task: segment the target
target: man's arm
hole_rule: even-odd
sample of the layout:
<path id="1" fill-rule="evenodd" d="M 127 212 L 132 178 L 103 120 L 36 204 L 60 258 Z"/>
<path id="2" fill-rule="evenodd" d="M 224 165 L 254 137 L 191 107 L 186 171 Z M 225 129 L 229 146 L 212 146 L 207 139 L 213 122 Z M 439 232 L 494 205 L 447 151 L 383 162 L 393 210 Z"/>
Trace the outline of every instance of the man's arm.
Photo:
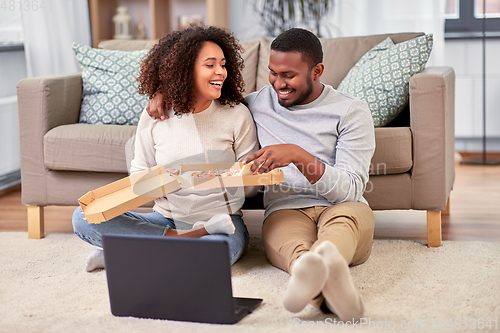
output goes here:
<path id="1" fill-rule="evenodd" d="M 146 110 L 149 116 L 154 119 L 159 119 L 164 120 L 170 118 L 165 114 L 163 106 L 164 106 L 164 95 L 160 92 L 156 92 L 153 96 L 153 98 L 149 100 L 147 106 L 146 105 Z"/>
<path id="2" fill-rule="evenodd" d="M 327 165 L 324 174 L 318 182 L 313 185 L 317 192 L 328 200 L 333 203 L 360 201 L 362 197 L 369 179 L 369 172 L 371 160 L 375 149 L 375 140 L 373 120 L 368 106 L 364 101 L 356 100 L 352 104 L 348 112 L 338 125 L 338 136 L 334 152 L 335 154 L 335 161 L 333 165 Z"/>
<path id="3" fill-rule="evenodd" d="M 319 194 L 331 202 L 336 203 L 347 201 L 359 201 L 362 196 L 369 178 L 369 169 L 375 146 L 375 141 L 373 123 L 368 107 L 365 102 L 355 101 L 347 115 L 342 120 L 338 127 L 338 136 L 336 147 L 332 148 L 332 152 L 335 156 L 333 165 L 323 163 L 299 146 L 290 144 L 281 144 L 264 147 L 245 160 L 246 164 L 255 159 L 253 171 L 266 172 L 278 167 L 284 167 L 293 162 L 298 169 L 309 181 Z"/>

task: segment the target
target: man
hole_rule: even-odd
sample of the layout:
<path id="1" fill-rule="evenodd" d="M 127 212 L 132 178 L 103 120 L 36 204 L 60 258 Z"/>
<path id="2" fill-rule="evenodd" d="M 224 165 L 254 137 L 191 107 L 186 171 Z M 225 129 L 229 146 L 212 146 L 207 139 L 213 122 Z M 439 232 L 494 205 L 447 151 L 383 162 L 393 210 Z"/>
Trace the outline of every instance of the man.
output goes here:
<path id="1" fill-rule="evenodd" d="M 265 172 L 281 167 L 286 177 L 283 183 L 267 187 L 264 194 L 265 217 L 262 234 L 267 256 L 271 264 L 290 273 L 291 277 L 283 299 L 284 305 L 290 312 L 299 312 L 309 303 L 325 312 L 333 312 L 343 321 L 359 320 L 363 314 L 362 299 L 353 284 L 348 265 L 357 265 L 366 261 L 370 255 L 373 240 L 374 220 L 373 214 L 362 195 L 366 187 L 370 162 L 375 148 L 374 127 L 370 112 L 366 103 L 321 83 L 320 79 L 324 69 L 321 43 L 315 35 L 304 29 L 293 28 L 279 35 L 271 44 L 269 81 L 271 85 L 249 95 L 245 98 L 256 123 L 261 149 L 248 157 L 244 163 L 254 162 L 251 171 Z M 162 115 L 155 105 L 162 105 L 161 100 L 156 100 L 148 105 L 150 115 L 154 117 Z"/>

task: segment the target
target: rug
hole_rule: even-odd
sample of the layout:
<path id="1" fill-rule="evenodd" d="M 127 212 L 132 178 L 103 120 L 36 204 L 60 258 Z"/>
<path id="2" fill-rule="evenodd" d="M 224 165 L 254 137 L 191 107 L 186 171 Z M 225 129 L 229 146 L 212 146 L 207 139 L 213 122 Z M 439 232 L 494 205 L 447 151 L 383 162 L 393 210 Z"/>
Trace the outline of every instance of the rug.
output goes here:
<path id="1" fill-rule="evenodd" d="M 0 332 L 225 332 L 291 332 L 295 331 L 316 332 L 356 331 L 373 332 L 427 332 L 431 331 L 450 332 L 466 331 L 483 332 L 500 330 L 500 243 L 444 241 L 441 248 L 427 248 L 421 241 L 375 240 L 371 257 L 365 264 L 351 268 L 353 279 L 364 300 L 365 314 L 358 324 L 339 322 L 336 317 L 323 315 L 310 305 L 297 314 L 287 312 L 280 303 L 289 277 L 287 273 L 269 265 L 266 260 L 261 239 L 253 236 L 246 255 L 232 267 L 233 296 L 264 298 L 263 303 L 252 313 L 234 325 L 219 325 L 132 318 L 114 317 L 110 311 L 105 271 L 84 272 L 84 262 L 92 247 L 71 234 L 48 234 L 43 240 L 28 240 L 27 233 L 5 232 L 0 234 Z"/>

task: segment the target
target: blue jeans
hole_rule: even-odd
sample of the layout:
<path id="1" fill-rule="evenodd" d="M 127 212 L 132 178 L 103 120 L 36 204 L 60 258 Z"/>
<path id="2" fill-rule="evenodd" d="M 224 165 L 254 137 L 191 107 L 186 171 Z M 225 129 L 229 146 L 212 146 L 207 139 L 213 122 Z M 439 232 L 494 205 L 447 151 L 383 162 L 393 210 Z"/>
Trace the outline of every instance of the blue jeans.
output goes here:
<path id="1" fill-rule="evenodd" d="M 169 219 L 157 212 L 145 213 L 128 212 L 100 224 L 92 224 L 84 220 L 84 214 L 79 206 L 73 213 L 72 221 L 75 234 L 83 240 L 88 243 L 102 248 L 102 234 L 134 235 L 155 236 L 163 237 L 168 229 L 190 230 L 192 226 L 186 223 Z M 203 236 L 202 238 L 226 240 L 229 245 L 230 264 L 234 264 L 243 255 L 248 245 L 249 239 L 248 231 L 240 215 L 230 215 L 235 228 L 235 233 L 230 235 L 224 234 L 219 234 Z"/>

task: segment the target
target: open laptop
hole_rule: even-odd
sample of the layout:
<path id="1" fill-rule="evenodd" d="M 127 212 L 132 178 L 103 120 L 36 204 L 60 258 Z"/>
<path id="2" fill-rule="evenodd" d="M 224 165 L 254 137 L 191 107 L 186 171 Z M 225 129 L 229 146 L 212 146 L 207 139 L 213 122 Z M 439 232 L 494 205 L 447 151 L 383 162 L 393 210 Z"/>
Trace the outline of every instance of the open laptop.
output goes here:
<path id="1" fill-rule="evenodd" d="M 109 294 L 112 314 L 116 316 L 125 316 L 209 323 L 230 324 L 235 323 L 252 311 L 261 303 L 263 299 L 245 298 L 236 298 L 232 296 L 231 274 L 228 243 L 222 240 L 210 240 L 185 238 L 103 235 L 103 246 Z"/>

